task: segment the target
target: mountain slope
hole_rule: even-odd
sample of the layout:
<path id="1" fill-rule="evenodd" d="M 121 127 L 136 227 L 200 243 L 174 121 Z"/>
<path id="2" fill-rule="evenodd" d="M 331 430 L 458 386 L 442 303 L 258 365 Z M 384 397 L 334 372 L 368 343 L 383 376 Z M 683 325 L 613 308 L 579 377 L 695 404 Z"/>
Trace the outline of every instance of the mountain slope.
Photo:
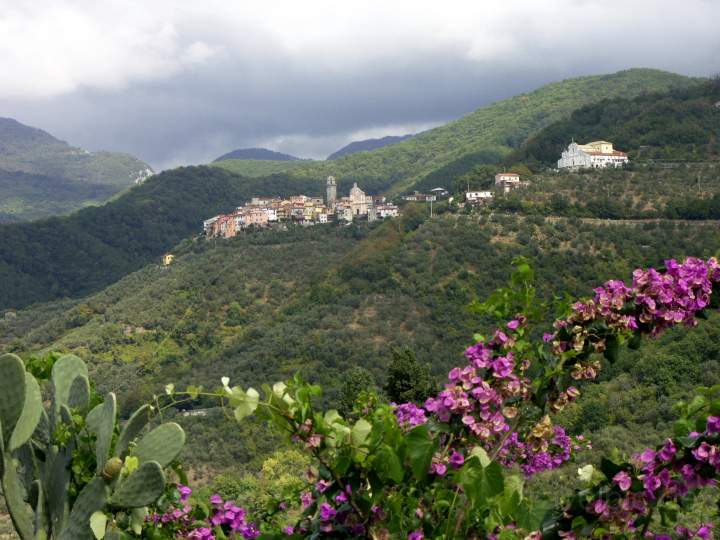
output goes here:
<path id="1" fill-rule="evenodd" d="M 393 347 L 409 347 L 440 376 L 461 357 L 474 332 L 489 330 L 489 321 L 466 307 L 507 281 L 512 259 L 520 254 L 533 259 L 541 297 L 564 293 L 574 296 L 590 294 L 591 287 L 610 278 L 627 277 L 636 266 L 660 264 L 665 257 L 707 256 L 720 249 L 720 231 L 715 224 L 698 223 L 598 224 L 497 215 L 490 217 L 444 215 L 418 225 L 410 220 L 391 220 L 374 229 L 321 227 L 247 235 L 227 241 L 193 243 L 180 248 L 172 266 L 149 265 L 90 297 L 67 304 L 27 309 L 0 323 L 0 342 L 25 353 L 47 349 L 74 351 L 90 362 L 101 390 L 120 389 L 122 400 L 134 404 L 147 399 L 169 382 L 216 387 L 221 376 L 229 376 L 234 384 L 255 386 L 290 376 L 297 371 L 325 386 L 327 401 L 335 400 L 344 372 L 351 366 L 365 366 L 381 383 Z M 194 458 L 237 468 L 237 462 L 216 460 L 215 452 L 246 455 L 255 442 L 217 430 Z M 631 444 L 633 439 L 625 432 L 620 443 Z M 698 361 L 689 351 L 687 361 Z M 667 384 L 657 390 L 668 392 Z"/>
<path id="2" fill-rule="evenodd" d="M 292 172 L 299 176 L 320 178 L 329 174 L 358 180 L 371 179 L 382 183 L 390 193 L 399 193 L 407 190 L 429 173 L 470 153 L 482 153 L 486 162 L 498 162 L 526 139 L 544 127 L 567 116 L 574 110 L 586 104 L 618 96 L 632 97 L 643 93 L 665 91 L 697 84 L 698 80 L 675 74 L 651 69 L 633 69 L 612 74 L 576 78 L 550 84 L 533 91 L 483 107 L 468 115 L 442 126 L 422 133 L 408 140 L 370 152 L 355 154 L 330 162 L 315 162 Z"/>
<path id="3" fill-rule="evenodd" d="M 188 167 L 160 173 L 103 206 L 84 209 L 70 216 L 29 223 L 0 225 L 0 308 L 17 307 L 61 297 L 83 295 L 98 290 L 146 264 L 182 239 L 200 232 L 203 220 L 222 211 L 228 211 L 258 193 L 286 195 L 303 191 L 309 194 L 319 194 L 322 186 L 316 182 L 304 182 L 277 176 L 269 179 L 247 180 L 215 167 Z"/>
<path id="4" fill-rule="evenodd" d="M 0 193 L 1 197 L 0 214 L 19 220 L 34 219 L 50 215 L 69 212 L 87 205 L 102 202 L 117 192 L 143 180 L 153 172 L 148 165 L 128 154 L 105 152 L 90 152 L 71 146 L 42 130 L 24 125 L 11 118 L 0 118 Z"/>
<path id="5" fill-rule="evenodd" d="M 72 182 L 52 178 L 47 176 L 20 172 L 13 172 L 0 169 L 0 223 L 11 221 L 24 221 L 42 218 L 54 215 L 58 215 L 107 200 L 118 191 L 114 186 L 103 184 Z"/>
<path id="6" fill-rule="evenodd" d="M 219 162 L 225 160 L 237 159 L 238 160 L 254 160 L 277 161 L 292 161 L 300 159 L 291 155 L 278 152 L 263 148 L 248 148 L 246 149 L 237 149 L 227 153 L 217 158 L 212 162 Z"/>
<path id="7" fill-rule="evenodd" d="M 545 128 L 529 139 L 505 160 L 509 164 L 523 162 L 533 167 L 554 166 L 571 139 L 583 142 L 594 140 L 610 140 L 618 148 L 629 153 L 630 159 L 713 160 L 720 159 L 720 108 L 716 104 L 720 102 L 720 77 L 696 86 L 664 93 L 647 94 L 633 98 L 615 98 L 588 105 L 573 112 L 571 116 Z"/>
<path id="8" fill-rule="evenodd" d="M 401 142 L 415 136 L 412 134 L 397 136 L 388 136 L 380 138 L 368 139 L 352 142 L 336 151 L 328 156 L 326 160 L 335 160 L 354 153 L 373 150 Z"/>
<path id="9" fill-rule="evenodd" d="M 293 170 L 301 168 L 307 164 L 308 160 L 279 161 L 267 160 L 240 159 L 227 159 L 220 161 L 215 161 L 209 165 L 223 168 L 238 175 L 248 177 L 260 177 L 289 172 Z"/>

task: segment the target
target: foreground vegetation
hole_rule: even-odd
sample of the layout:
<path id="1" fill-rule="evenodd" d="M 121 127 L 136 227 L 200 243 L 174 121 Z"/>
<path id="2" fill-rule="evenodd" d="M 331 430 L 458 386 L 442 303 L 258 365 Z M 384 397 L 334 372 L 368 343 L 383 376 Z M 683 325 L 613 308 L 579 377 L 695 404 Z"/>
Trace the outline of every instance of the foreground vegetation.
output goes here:
<path id="1" fill-rule="evenodd" d="M 617 453 L 603 458 L 598 469 L 588 466 L 578 469 L 585 488 L 550 506 L 525 493 L 523 479 L 559 467 L 587 444 L 581 436 L 571 437 L 551 419 L 579 397 L 586 382 L 596 379 L 604 361 L 613 364 L 623 344 L 637 350 L 644 336 L 657 335 L 676 325 L 694 326 L 708 309 L 720 306 L 720 266 L 716 260 L 687 259 L 681 265 L 670 259 L 663 270 L 635 270 L 631 285 L 615 279 L 596 289 L 593 299 L 576 302 L 542 337 L 543 344 L 533 346 L 534 325 L 544 326 L 547 315 L 532 283 L 532 268 L 520 260 L 509 287 L 498 291 L 476 309 L 502 319 L 515 317 L 465 351 L 466 365 L 452 369 L 445 390 L 421 403 L 385 404 L 372 391 L 361 392 L 350 412 L 318 411 L 315 401 L 321 390 L 296 376 L 290 381 L 263 387 L 264 400 L 256 390 L 229 385 L 230 379 L 223 376 L 221 389 L 207 393 L 194 385 L 181 392 L 167 384 L 164 398 L 154 397 L 155 409 L 141 408 L 127 422 L 116 443 L 112 444 L 115 421 L 114 394 L 88 413 L 91 396 L 84 365 L 76 356 L 30 362 L 27 368 L 46 378 L 50 370 L 55 391 L 54 433 L 68 433 L 54 443 L 61 457 L 75 450 L 67 468 L 56 468 L 46 452 L 36 452 L 43 439 L 35 430 L 42 416 L 41 387 L 17 356 L 0 357 L 4 386 L 0 426 L 11 427 L 0 440 L 4 454 L 3 491 L 16 529 L 23 540 L 35 538 L 38 531 L 51 538 L 228 538 L 397 537 L 410 539 L 479 537 L 522 538 L 598 537 L 711 538 L 713 524 L 688 516 L 687 509 L 720 474 L 720 387 L 703 389 L 689 404 L 683 404 L 673 438 L 630 459 Z M 222 400 L 240 422 L 257 411 L 311 457 L 305 482 L 269 501 L 264 513 L 249 517 L 245 509 L 215 493 L 206 501 L 194 499 L 180 468 L 174 467 L 182 484 L 166 484 L 163 468 L 172 464 L 185 437 L 175 424 L 160 424 L 134 444 L 153 410 L 161 422 L 163 409 L 202 397 Z M 30 453 L 78 487 L 68 518 L 52 519 L 56 497 L 41 488 L 31 495 L 32 476 L 19 476 L 12 451 Z M 22 497 L 32 504 L 35 513 L 27 513 Z M 51 508 L 48 519 L 41 518 L 46 504 Z"/>

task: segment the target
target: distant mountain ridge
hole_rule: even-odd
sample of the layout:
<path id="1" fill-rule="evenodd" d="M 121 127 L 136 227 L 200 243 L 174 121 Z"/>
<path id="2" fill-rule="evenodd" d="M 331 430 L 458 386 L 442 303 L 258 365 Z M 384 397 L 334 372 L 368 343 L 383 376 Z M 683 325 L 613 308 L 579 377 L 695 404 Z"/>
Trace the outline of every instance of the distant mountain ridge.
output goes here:
<path id="1" fill-rule="evenodd" d="M 228 160 L 254 160 L 277 161 L 292 161 L 301 160 L 298 157 L 278 152 L 263 148 L 246 148 L 244 149 L 236 149 L 221 156 L 214 160 L 213 163 Z"/>
<path id="2" fill-rule="evenodd" d="M 352 142 L 333 153 L 328 156 L 326 160 L 335 160 L 354 153 L 373 150 L 401 142 L 414 136 L 414 134 L 407 134 L 400 136 L 387 136 L 380 138 L 375 138 L 356 141 Z"/>
<path id="3" fill-rule="evenodd" d="M 23 221 L 67 213 L 85 206 L 101 203 L 120 191 L 144 180 L 154 172 L 149 165 L 128 154 L 103 151 L 89 152 L 60 140 L 41 129 L 25 125 L 12 118 L 0 118 L 0 221 Z"/>

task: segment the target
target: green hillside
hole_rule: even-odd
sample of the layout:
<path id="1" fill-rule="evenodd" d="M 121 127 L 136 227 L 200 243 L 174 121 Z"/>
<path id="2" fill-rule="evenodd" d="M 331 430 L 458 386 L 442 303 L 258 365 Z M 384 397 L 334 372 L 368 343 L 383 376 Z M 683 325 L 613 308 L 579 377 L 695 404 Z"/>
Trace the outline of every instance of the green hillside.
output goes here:
<path id="1" fill-rule="evenodd" d="M 243 386 L 285 378 L 297 371 L 325 386 L 328 401 L 336 401 L 345 372 L 352 366 L 363 366 L 382 384 L 393 348 L 408 347 L 440 377 L 456 362 L 475 332 L 488 330 L 490 321 L 467 308 L 475 299 L 482 299 L 507 280 L 512 259 L 520 254 L 531 258 L 536 268 L 539 292 L 546 299 L 559 292 L 575 297 L 589 294 L 591 287 L 611 277 L 627 277 L 636 266 L 660 264 L 665 257 L 707 256 L 720 250 L 720 229 L 713 223 L 596 224 L 564 219 L 496 215 L 492 217 L 445 215 L 419 225 L 415 217 L 387 222 L 373 229 L 321 227 L 249 235 L 226 241 L 188 243 L 176 251 L 178 258 L 167 268 L 154 263 L 85 299 L 22 310 L 0 323 L 0 343 L 25 355 L 46 350 L 74 351 L 91 362 L 98 387 L 118 389 L 127 408 L 148 398 L 167 382 L 201 384 L 213 387 L 224 374 Z M 249 449 L 240 432 L 231 436 L 206 428 L 195 458 L 226 465 L 255 457 L 271 442 Z M 658 395 L 675 395 L 693 381 L 665 366 L 674 383 L 667 386 L 649 386 L 644 372 L 630 372 L 638 387 L 636 398 L 647 403 L 645 438 L 656 437 L 655 427 L 668 422 L 673 414 L 657 405 Z M 714 358 L 675 351 L 687 365 Z M 638 421 L 631 409 L 612 411 L 613 419 L 623 415 L 627 424 Z M 621 431 L 618 444 L 633 446 L 629 431 Z M 595 420 L 598 431 L 609 425 L 603 420 Z"/>
<path id="2" fill-rule="evenodd" d="M 8 118 L 0 118 L 0 221 L 26 221 L 70 212 L 86 206 L 103 202 L 116 193 L 142 180 L 153 172 L 148 165 L 128 154 L 108 152 L 89 152 L 66 143 L 39 129 L 30 127 Z"/>
<path id="3" fill-rule="evenodd" d="M 244 179 L 216 167 L 192 167 L 176 169 L 156 175 L 103 206 L 84 209 L 70 216 L 28 223 L 0 225 L 0 308 L 17 307 L 58 298 L 84 295 L 98 290 L 146 264 L 183 239 L 201 232 L 202 221 L 222 211 L 228 211 L 255 195 L 263 193 L 287 195 L 303 191 L 309 194 L 320 194 L 321 186 L 317 182 L 292 180 L 278 176 L 267 179 Z"/>
<path id="4" fill-rule="evenodd" d="M 631 99 L 625 97 L 606 100 L 579 108 L 568 118 L 550 125 L 529 139 L 506 159 L 507 164 L 521 162 L 537 169 L 548 166 L 554 166 L 571 139 L 581 142 L 596 140 L 611 140 L 616 147 L 629 153 L 630 160 L 716 160 L 720 158 L 720 108 L 715 104 L 720 103 L 720 77 L 690 88 L 677 89 L 666 93 L 645 94 Z"/>
<path id="5" fill-rule="evenodd" d="M 632 164 L 623 170 L 584 170 L 577 172 L 545 172 L 526 177 L 530 184 L 505 196 L 498 194 L 489 209 L 525 214 L 608 219 L 653 219 L 660 218 L 698 220 L 720 220 L 720 162 L 686 163 L 646 163 Z M 486 188 L 492 180 L 485 174 L 471 178 L 477 184 L 484 179 Z"/>
<path id="6" fill-rule="evenodd" d="M 661 71 L 646 69 L 632 69 L 614 74 L 575 78 L 547 85 L 533 91 L 483 107 L 457 120 L 394 145 L 369 152 L 361 152 L 330 162 L 314 162 L 294 171 L 297 176 L 320 178 L 332 173 L 336 177 L 376 182 L 391 193 L 406 191 L 433 171 L 462 159 L 469 154 L 476 154 L 471 164 L 498 162 L 539 130 L 567 116 L 574 110 L 584 105 L 613 97 L 631 97 L 650 92 L 658 92 L 695 85 L 699 80 Z"/>
<path id="7" fill-rule="evenodd" d="M 244 159 L 226 159 L 219 161 L 215 161 L 210 165 L 220 167 L 241 176 L 250 177 L 260 177 L 292 171 L 307 166 L 309 160 L 266 160 Z"/>

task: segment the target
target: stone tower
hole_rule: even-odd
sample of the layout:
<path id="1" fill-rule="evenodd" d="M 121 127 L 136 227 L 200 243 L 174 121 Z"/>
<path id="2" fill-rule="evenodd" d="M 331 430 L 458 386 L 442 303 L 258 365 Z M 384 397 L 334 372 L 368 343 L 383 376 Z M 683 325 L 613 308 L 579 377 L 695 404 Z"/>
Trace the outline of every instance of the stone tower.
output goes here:
<path id="1" fill-rule="evenodd" d="M 335 178 L 332 176 L 328 176 L 326 184 L 326 191 L 327 195 L 326 197 L 328 206 L 332 206 L 335 202 L 337 198 L 337 186 Z"/>

